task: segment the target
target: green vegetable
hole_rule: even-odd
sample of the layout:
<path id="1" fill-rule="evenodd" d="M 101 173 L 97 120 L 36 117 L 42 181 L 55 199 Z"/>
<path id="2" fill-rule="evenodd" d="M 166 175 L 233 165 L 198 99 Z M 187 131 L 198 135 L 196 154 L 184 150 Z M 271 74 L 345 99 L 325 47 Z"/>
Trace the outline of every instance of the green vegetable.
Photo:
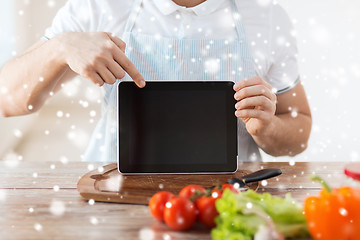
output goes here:
<path id="1" fill-rule="evenodd" d="M 260 226 L 267 226 L 269 220 L 273 222 L 277 232 L 281 233 L 285 237 L 289 238 L 294 237 L 302 237 L 309 236 L 305 217 L 303 213 L 302 206 L 298 205 L 294 199 L 288 193 L 285 198 L 275 197 L 268 193 L 260 194 L 250 190 L 236 194 L 226 189 L 221 198 L 216 201 L 216 207 L 220 215 L 216 219 L 217 226 L 212 230 L 211 235 L 214 240 L 221 240 L 225 239 L 232 240 L 251 240 L 257 232 Z M 269 216 L 271 219 L 264 219 L 264 216 Z"/>

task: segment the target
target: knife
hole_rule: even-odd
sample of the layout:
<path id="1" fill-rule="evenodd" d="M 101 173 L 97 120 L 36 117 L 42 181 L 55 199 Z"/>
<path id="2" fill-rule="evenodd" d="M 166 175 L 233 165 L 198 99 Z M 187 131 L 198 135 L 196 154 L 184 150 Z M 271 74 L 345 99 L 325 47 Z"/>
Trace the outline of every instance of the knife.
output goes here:
<path id="1" fill-rule="evenodd" d="M 238 185 L 239 183 L 239 187 L 245 187 L 247 183 L 255 182 L 260 181 L 274 177 L 278 176 L 282 174 L 282 172 L 280 169 L 276 168 L 269 168 L 265 169 L 262 169 L 246 175 L 240 178 L 233 178 L 228 181 L 228 183 L 233 184 L 237 183 Z"/>

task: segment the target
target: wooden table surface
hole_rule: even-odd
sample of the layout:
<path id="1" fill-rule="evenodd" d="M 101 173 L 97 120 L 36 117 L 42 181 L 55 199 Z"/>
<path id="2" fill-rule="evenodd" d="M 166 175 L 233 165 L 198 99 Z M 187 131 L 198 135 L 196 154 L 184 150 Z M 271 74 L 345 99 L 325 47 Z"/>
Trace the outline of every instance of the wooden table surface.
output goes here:
<path id="1" fill-rule="evenodd" d="M 91 170 L 106 164 L 79 162 L 75 163 L 45 162 L 21 162 L 17 164 L 0 162 L 0 239 L 132 239 L 210 239 L 209 230 L 199 225 L 193 230 L 186 232 L 180 232 L 172 231 L 162 224 L 152 219 L 148 210 L 147 206 L 141 205 L 107 203 L 96 202 L 92 204 L 82 199 L 76 189 L 76 185 L 80 177 Z M 316 183 L 312 183 L 309 179 L 309 175 L 314 172 L 325 178 L 333 185 L 338 186 L 346 182 L 343 173 L 344 163 L 332 162 L 303 163 L 299 162 L 292 165 L 285 163 L 244 163 L 240 168 L 253 171 L 263 168 L 274 167 L 282 169 L 283 174 L 260 185 L 259 192 L 269 192 L 274 195 L 283 196 L 289 192 L 301 203 L 307 195 L 317 195 L 320 186 Z"/>

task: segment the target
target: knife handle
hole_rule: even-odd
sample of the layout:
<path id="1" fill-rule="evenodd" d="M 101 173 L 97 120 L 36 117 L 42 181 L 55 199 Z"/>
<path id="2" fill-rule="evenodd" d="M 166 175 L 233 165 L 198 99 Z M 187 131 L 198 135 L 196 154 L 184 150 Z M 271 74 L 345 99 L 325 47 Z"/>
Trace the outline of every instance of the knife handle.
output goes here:
<path id="1" fill-rule="evenodd" d="M 282 172 L 280 169 L 276 168 L 266 168 L 268 169 L 263 169 L 249 174 L 242 177 L 242 180 L 246 183 L 256 182 L 274 177 L 275 177 L 282 174 Z"/>

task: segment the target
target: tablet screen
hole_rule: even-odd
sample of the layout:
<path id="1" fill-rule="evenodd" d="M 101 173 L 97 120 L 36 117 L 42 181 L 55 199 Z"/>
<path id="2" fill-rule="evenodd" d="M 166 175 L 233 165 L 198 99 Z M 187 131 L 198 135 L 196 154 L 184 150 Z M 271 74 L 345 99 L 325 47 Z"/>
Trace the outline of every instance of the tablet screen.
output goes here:
<path id="1" fill-rule="evenodd" d="M 237 162 L 236 154 L 237 144 L 237 122 L 234 112 L 235 101 L 233 97 L 232 82 L 148 82 L 146 87 L 142 89 L 138 88 L 133 82 L 120 82 L 119 87 L 119 170 L 123 173 L 182 173 L 205 172 L 231 172 L 236 170 Z"/>

